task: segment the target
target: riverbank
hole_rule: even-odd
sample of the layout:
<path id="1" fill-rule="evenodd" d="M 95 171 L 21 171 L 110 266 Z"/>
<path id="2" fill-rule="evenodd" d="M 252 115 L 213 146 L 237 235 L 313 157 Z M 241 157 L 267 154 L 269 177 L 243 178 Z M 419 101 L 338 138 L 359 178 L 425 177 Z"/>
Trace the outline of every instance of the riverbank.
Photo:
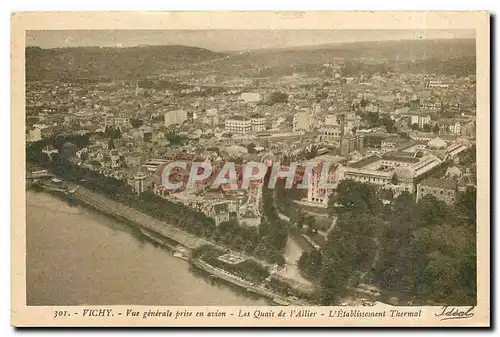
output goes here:
<path id="1" fill-rule="evenodd" d="M 171 249 L 150 240 L 137 228 L 91 208 L 77 203 L 72 206 L 59 196 L 50 193 L 27 190 L 26 195 L 26 297 L 26 305 L 41 306 L 76 306 L 81 305 L 100 306 L 123 305 L 164 306 L 264 306 L 273 304 L 268 298 L 247 291 L 222 280 L 210 278 L 204 271 L 173 255 Z"/>
<path id="2" fill-rule="evenodd" d="M 287 305 L 302 306 L 311 304 L 299 299 L 284 296 L 270 290 L 261 285 L 256 285 L 244 279 L 219 268 L 211 265 L 199 259 L 190 258 L 190 263 L 195 266 L 209 273 L 212 277 L 219 278 L 245 289 L 249 292 L 255 293 L 273 300 L 274 303 L 287 306 Z"/>
<path id="3" fill-rule="evenodd" d="M 187 248 L 188 256 L 191 251 L 204 245 L 210 245 L 228 251 L 229 249 L 216 244 L 207 240 L 195 236 L 129 207 L 109 199 L 99 194 L 80 186 L 72 194 L 66 194 L 62 192 L 55 193 L 61 197 L 66 198 L 70 197 L 73 202 L 77 202 L 83 205 L 99 211 L 118 220 L 128 223 L 140 229 L 143 234 L 151 239 L 151 235 L 144 234 L 145 231 L 155 235 L 155 242 L 174 250 L 178 244 Z M 216 271 L 214 266 L 204 263 L 197 263 L 192 263 L 199 268 L 211 274 L 215 271 L 221 279 L 231 283 L 236 286 L 246 289 L 252 289 L 253 292 L 273 300 L 277 299 L 276 303 L 290 303 L 290 300 L 280 294 L 261 287 L 253 287 L 250 282 L 246 283 L 229 276 L 220 271 Z M 294 305 L 311 305 L 308 302 L 294 299 Z M 270 267 L 267 263 L 262 265 Z M 292 280 L 286 280 L 292 284 Z M 189 258 L 192 262 L 195 259 Z"/>

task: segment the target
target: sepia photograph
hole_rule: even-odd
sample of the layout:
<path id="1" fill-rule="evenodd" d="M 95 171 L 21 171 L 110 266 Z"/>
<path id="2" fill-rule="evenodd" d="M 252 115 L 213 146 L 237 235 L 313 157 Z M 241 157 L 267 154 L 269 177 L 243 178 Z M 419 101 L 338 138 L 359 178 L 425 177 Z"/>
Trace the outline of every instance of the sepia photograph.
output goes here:
<path id="1" fill-rule="evenodd" d="M 49 325 L 64 325 L 64 320 L 93 318 L 96 326 L 115 316 L 148 324 L 148 319 L 179 320 L 194 319 L 240 319 L 245 324 L 278 321 L 322 320 L 331 326 L 350 319 L 349 325 L 386 320 L 403 325 L 425 325 L 425 316 L 438 323 L 469 324 L 482 305 L 482 324 L 489 322 L 489 292 L 478 300 L 478 281 L 489 289 L 489 260 L 485 258 L 482 281 L 478 269 L 478 234 L 489 230 L 489 150 L 479 160 L 477 148 L 489 149 L 489 97 L 479 95 L 480 74 L 478 52 L 478 31 L 473 28 L 404 27 L 331 29 L 311 27 L 278 29 L 142 28 L 26 29 L 22 43 L 23 77 L 19 79 L 19 131 L 24 127 L 24 142 L 16 142 L 22 186 L 18 188 L 23 226 L 15 226 L 25 255 L 18 257 L 23 269 L 15 274 L 23 281 L 23 307 L 45 310 Z M 481 248 L 489 257 L 489 235 L 482 238 Z M 482 204 L 483 223 L 478 223 L 478 204 Z M 213 308 L 202 313 L 193 307 Z"/>

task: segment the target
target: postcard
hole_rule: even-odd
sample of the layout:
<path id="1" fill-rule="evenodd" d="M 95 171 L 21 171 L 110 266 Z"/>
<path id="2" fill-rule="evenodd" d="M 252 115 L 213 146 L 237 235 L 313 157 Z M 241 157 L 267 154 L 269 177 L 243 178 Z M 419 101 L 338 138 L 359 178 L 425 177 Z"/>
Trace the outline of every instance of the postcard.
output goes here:
<path id="1" fill-rule="evenodd" d="M 490 109 L 489 12 L 320 12 L 28 12 L 12 14 L 11 77 L 12 119 L 11 194 L 12 198 L 11 321 L 14 327 L 243 327 L 247 326 L 278 327 L 488 327 L 490 323 Z"/>

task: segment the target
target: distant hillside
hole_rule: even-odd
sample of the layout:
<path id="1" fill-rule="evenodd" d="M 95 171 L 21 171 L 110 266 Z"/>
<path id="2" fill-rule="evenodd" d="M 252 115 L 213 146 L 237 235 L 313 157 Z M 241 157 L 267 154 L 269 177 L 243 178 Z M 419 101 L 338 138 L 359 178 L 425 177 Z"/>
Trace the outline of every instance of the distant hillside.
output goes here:
<path id="1" fill-rule="evenodd" d="M 364 57 L 372 55 L 376 57 L 386 57 L 390 59 L 394 58 L 399 54 L 400 59 L 412 59 L 416 57 L 422 57 L 426 54 L 428 58 L 445 59 L 452 57 L 465 57 L 475 55 L 475 39 L 440 39 L 426 40 L 422 39 L 420 40 L 375 41 L 345 43 L 339 44 L 326 44 L 293 48 L 286 48 L 283 50 L 290 50 L 327 51 L 347 56 Z"/>
<path id="2" fill-rule="evenodd" d="M 369 72 L 398 71 L 424 72 L 451 75 L 466 75 L 475 73 L 475 39 L 461 39 L 453 40 L 442 39 L 438 40 L 413 40 L 362 42 L 309 46 L 274 49 L 264 49 L 238 53 L 234 53 L 232 57 L 223 61 L 218 69 L 223 72 L 230 66 L 241 74 L 253 67 L 266 67 L 264 71 L 259 71 L 255 76 L 284 75 L 289 75 L 295 72 L 299 73 L 320 74 L 325 72 L 317 66 L 328 63 L 335 63 L 336 59 L 342 59 L 347 63 L 342 75 L 349 76 L 359 74 L 359 71 Z M 373 65 L 366 64 L 361 58 L 387 62 L 387 66 Z M 250 74 L 251 70 L 245 73 Z"/>
<path id="3" fill-rule="evenodd" d="M 280 66 L 284 64 L 292 64 L 303 63 L 318 64 L 331 62 L 335 58 L 344 58 L 349 59 L 370 57 L 376 59 L 401 60 L 399 61 L 412 60 L 432 59 L 441 61 L 453 58 L 475 57 L 475 39 L 459 39 L 455 40 L 443 39 L 438 40 L 412 40 L 390 41 L 359 42 L 285 48 L 279 49 L 264 49 L 252 51 L 238 56 L 240 62 L 265 66 Z"/>
<path id="4" fill-rule="evenodd" d="M 88 47 L 43 49 L 36 47 L 26 47 L 26 76 L 28 80 L 32 79 L 78 77 L 138 78 L 160 72 L 185 68 L 192 64 L 220 58 L 223 54 L 215 53 L 209 50 L 201 48 L 175 45 L 167 46 L 140 46 L 127 48 L 99 47 Z"/>
<path id="5" fill-rule="evenodd" d="M 454 73 L 458 70 L 462 73 L 475 72 L 475 39 L 454 40 L 442 39 L 440 40 L 422 40 L 363 42 L 311 46 L 277 49 L 264 49 L 241 53 L 216 53 L 206 49 L 186 46 L 140 46 L 127 48 L 91 47 L 44 49 L 33 47 L 26 48 L 26 75 L 28 80 L 33 79 L 76 77 L 93 78 L 97 77 L 114 78 L 143 78 L 154 73 L 193 69 L 208 68 L 226 75 L 250 75 L 255 67 L 281 68 L 280 72 L 297 71 L 304 65 L 303 69 L 308 69 L 312 66 L 331 62 L 336 58 L 342 58 L 348 61 L 364 58 L 414 63 L 410 68 L 417 72 L 421 70 L 431 71 L 435 68 Z M 291 70 L 290 65 L 299 67 Z"/>

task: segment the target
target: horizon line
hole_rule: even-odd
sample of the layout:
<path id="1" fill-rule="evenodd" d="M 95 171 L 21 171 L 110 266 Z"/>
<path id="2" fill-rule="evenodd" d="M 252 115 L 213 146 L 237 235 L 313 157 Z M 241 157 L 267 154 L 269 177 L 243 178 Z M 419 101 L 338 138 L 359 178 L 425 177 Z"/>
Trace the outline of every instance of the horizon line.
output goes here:
<path id="1" fill-rule="evenodd" d="M 273 47 L 251 48 L 238 49 L 216 50 L 212 50 L 205 47 L 198 46 L 187 44 L 158 44 L 154 43 L 150 44 L 139 44 L 124 46 L 122 44 L 110 45 L 86 45 L 74 46 L 44 47 L 34 44 L 30 45 L 26 44 L 25 48 L 36 47 L 44 50 L 65 49 L 90 48 L 106 48 L 121 49 L 147 47 L 171 47 L 175 46 L 195 48 L 207 50 L 214 53 L 229 53 L 248 52 L 270 50 L 283 50 L 301 48 L 306 48 L 337 46 L 360 43 L 376 43 L 393 42 L 416 41 L 450 40 L 475 40 L 475 37 L 434 37 L 430 38 L 422 37 L 418 39 L 398 39 L 376 40 L 364 40 L 340 42 L 332 42 L 316 44 L 302 44 L 291 46 Z"/>

